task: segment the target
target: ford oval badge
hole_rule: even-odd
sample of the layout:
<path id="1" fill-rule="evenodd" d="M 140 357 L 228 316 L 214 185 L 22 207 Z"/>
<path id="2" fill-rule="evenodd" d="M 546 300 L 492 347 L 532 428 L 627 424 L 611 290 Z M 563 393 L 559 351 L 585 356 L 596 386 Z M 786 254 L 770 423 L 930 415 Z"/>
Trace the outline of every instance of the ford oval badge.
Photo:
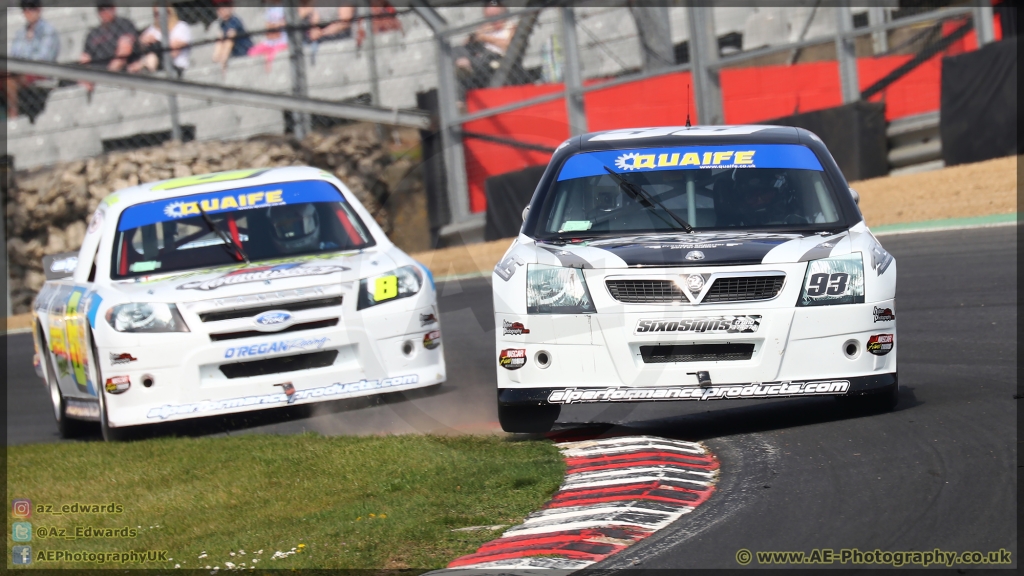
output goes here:
<path id="1" fill-rule="evenodd" d="M 257 315 L 254 319 L 255 324 L 260 328 L 269 329 L 276 329 L 283 328 L 292 322 L 292 316 L 288 311 L 272 310 Z"/>

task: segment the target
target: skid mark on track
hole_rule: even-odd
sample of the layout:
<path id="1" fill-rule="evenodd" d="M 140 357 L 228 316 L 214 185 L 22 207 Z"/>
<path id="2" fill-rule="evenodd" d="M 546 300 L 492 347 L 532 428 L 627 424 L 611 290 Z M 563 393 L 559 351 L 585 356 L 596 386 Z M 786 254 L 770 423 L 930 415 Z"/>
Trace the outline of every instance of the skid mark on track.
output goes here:
<path id="1" fill-rule="evenodd" d="M 703 444 L 648 436 L 623 437 L 556 443 L 566 461 L 567 473 L 560 489 L 542 509 L 528 516 L 522 524 L 507 529 L 501 537 L 485 544 L 477 552 L 451 561 L 449 569 L 563 570 L 569 572 L 590 566 L 656 533 L 707 501 L 714 492 L 719 472 L 719 461 Z"/>

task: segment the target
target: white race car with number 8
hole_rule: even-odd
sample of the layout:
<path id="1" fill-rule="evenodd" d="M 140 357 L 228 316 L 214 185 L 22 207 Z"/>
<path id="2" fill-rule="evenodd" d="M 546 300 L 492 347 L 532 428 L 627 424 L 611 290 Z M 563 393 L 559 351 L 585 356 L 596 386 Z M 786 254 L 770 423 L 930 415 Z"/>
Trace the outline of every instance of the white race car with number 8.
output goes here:
<path id="1" fill-rule="evenodd" d="M 48 279 L 33 305 L 37 371 L 49 388 L 59 429 L 64 437 L 79 433 L 81 420 L 99 421 L 104 437 L 111 440 L 138 425 L 418 388 L 442 383 L 446 376 L 434 284 L 429 271 L 393 245 L 352 193 L 336 177 L 314 168 L 290 167 L 226 172 L 140 185 L 108 195 L 93 215 L 81 251 L 43 259 Z"/>

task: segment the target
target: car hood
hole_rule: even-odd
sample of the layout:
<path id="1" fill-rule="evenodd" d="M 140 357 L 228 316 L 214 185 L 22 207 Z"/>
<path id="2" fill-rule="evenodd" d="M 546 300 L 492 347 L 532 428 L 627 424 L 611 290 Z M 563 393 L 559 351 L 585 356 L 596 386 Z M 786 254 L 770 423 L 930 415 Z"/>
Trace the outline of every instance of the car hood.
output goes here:
<path id="1" fill-rule="evenodd" d="M 389 271 L 395 268 L 394 260 L 382 252 L 365 251 L 300 257 L 189 271 L 178 274 L 151 275 L 130 280 L 113 282 L 111 287 L 123 293 L 132 301 L 185 302 L 263 293 L 356 281 L 362 278 Z"/>
<path id="2" fill-rule="evenodd" d="M 711 233 L 640 235 L 597 239 L 575 244 L 560 244 L 537 241 L 538 262 L 582 268 L 689 267 L 727 265 L 744 265 L 799 262 L 849 253 L 851 248 L 848 233 L 844 231 L 837 234 L 782 233 Z M 551 263 L 551 257 L 558 261 Z"/>

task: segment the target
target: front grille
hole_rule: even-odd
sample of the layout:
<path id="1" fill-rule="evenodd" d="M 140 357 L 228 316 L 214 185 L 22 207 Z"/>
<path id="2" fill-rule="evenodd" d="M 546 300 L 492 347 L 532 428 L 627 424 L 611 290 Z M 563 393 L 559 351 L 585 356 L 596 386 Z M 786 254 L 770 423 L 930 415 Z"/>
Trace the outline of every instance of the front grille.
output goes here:
<path id="1" fill-rule="evenodd" d="M 266 332 L 251 330 L 214 334 L 210 334 L 211 341 L 219 341 L 262 336 L 266 336 L 298 331 L 308 330 L 336 326 L 340 320 L 338 318 L 296 324 L 276 332 Z"/>
<path id="2" fill-rule="evenodd" d="M 693 362 L 702 361 L 724 361 L 747 360 L 751 358 L 754 350 L 754 344 L 741 344 L 726 343 L 721 344 L 668 345 L 648 346 L 641 346 L 640 350 L 643 361 L 649 363 Z"/>
<path id="3" fill-rule="evenodd" d="M 783 285 L 785 276 L 728 277 L 715 279 L 712 285 L 702 301 L 703 303 L 748 301 L 765 300 L 773 298 L 778 295 Z"/>
<path id="4" fill-rule="evenodd" d="M 297 371 L 329 366 L 333 364 L 338 354 L 338 350 L 329 350 L 304 354 L 220 365 L 220 370 L 229 379 L 249 377 Z"/>
<path id="5" fill-rule="evenodd" d="M 201 322 L 210 322 L 254 316 L 263 312 L 274 310 L 297 311 L 318 308 L 338 306 L 342 304 L 342 296 L 285 303 L 273 304 L 221 311 L 203 313 L 199 315 Z"/>
<path id="6" fill-rule="evenodd" d="M 613 298 L 624 303 L 649 304 L 683 302 L 689 302 L 676 283 L 670 280 L 609 280 L 605 282 Z"/>

